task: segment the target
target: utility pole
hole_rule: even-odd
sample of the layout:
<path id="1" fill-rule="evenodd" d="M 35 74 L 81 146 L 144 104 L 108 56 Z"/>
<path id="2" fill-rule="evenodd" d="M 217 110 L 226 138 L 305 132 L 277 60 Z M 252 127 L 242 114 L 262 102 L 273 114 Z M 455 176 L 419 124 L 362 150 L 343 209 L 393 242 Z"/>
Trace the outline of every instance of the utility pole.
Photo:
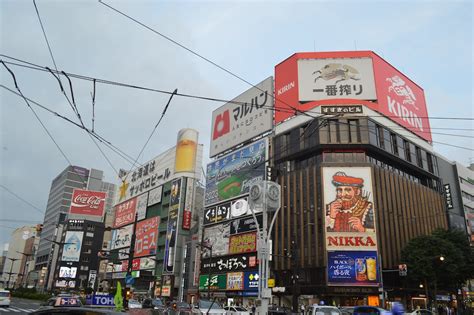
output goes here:
<path id="1" fill-rule="evenodd" d="M 134 221 L 133 230 L 131 237 L 131 241 L 129 253 L 127 270 L 127 274 L 126 279 L 132 276 L 132 271 L 134 255 L 135 247 L 136 234 L 136 230 L 138 218 L 138 213 L 135 213 L 135 217 Z M 126 294 L 127 290 L 123 290 L 124 298 L 124 307 L 128 306 L 128 302 L 126 298 Z M 126 282 L 125 284 L 125 288 L 127 286 Z"/>
<path id="2" fill-rule="evenodd" d="M 8 280 L 8 288 L 10 288 L 10 284 L 11 276 L 13 273 L 12 274 L 13 265 L 15 261 L 20 260 L 17 258 L 13 258 L 7 257 L 7 259 L 11 261 L 10 269 Z"/>
<path id="3" fill-rule="evenodd" d="M 298 249 L 296 241 L 296 236 L 297 235 L 293 234 L 293 238 L 291 242 L 291 260 L 292 278 L 292 282 L 293 286 L 292 291 L 292 304 L 293 312 L 298 313 L 299 311 L 298 304 L 298 300 L 300 292 L 299 279 L 299 262 Z"/>

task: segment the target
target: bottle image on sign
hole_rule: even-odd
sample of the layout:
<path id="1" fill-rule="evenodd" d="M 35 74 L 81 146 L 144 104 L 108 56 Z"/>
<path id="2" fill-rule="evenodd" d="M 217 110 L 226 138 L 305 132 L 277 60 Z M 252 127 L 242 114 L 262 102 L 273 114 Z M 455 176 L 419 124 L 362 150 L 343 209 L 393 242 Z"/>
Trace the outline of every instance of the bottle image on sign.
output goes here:
<path id="1" fill-rule="evenodd" d="M 197 148 L 198 134 L 197 130 L 191 129 L 181 129 L 178 134 L 177 144 L 176 148 L 175 167 L 175 172 L 194 172 L 195 166 Z"/>
<path id="2" fill-rule="evenodd" d="M 367 272 L 367 276 L 369 281 L 375 281 L 377 278 L 376 259 L 373 257 L 368 257 L 367 259 L 366 257 Z"/>
<path id="3" fill-rule="evenodd" d="M 367 273 L 366 262 L 364 258 L 358 258 L 356 259 L 355 260 L 356 281 L 366 281 L 367 279 Z"/>

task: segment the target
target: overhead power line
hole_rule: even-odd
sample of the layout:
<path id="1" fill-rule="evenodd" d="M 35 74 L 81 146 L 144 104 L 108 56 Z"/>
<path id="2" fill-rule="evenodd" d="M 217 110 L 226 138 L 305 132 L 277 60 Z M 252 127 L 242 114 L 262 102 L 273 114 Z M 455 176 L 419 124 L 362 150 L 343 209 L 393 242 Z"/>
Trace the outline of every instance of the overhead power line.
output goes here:
<path id="1" fill-rule="evenodd" d="M 2 184 L 0 184 L 0 188 L 1 187 L 6 191 L 18 199 L 32 207 L 32 208 L 36 210 L 42 214 L 46 213 L 38 207 L 37 207 L 28 201 L 21 197 L 19 195 L 12 191 Z"/>

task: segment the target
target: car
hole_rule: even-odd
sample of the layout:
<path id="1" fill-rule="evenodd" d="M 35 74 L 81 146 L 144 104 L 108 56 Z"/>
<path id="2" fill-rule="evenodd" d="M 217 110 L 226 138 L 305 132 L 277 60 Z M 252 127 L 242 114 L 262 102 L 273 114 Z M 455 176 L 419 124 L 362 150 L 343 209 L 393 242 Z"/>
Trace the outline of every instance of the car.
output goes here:
<path id="1" fill-rule="evenodd" d="M 382 308 L 371 306 L 355 306 L 354 309 L 353 315 L 384 315 L 391 314 L 391 312 L 386 310 Z"/>
<path id="2" fill-rule="evenodd" d="M 431 315 L 435 314 L 431 311 L 426 309 L 419 309 L 417 310 L 416 310 L 410 313 L 405 313 L 408 315 Z"/>
<path id="3" fill-rule="evenodd" d="M 106 309 L 93 308 L 81 307 L 56 307 L 52 308 L 44 309 L 39 309 L 28 314 L 43 315 L 65 314 L 84 315 L 99 315 L 104 314 L 115 315 L 119 315 L 119 314 L 123 315 L 125 313 L 115 312 L 114 310 Z"/>
<path id="4" fill-rule="evenodd" d="M 9 307 L 11 302 L 11 294 L 9 290 L 0 289 L 0 306 L 7 307 Z"/>
<path id="5" fill-rule="evenodd" d="M 39 310 L 49 309 L 59 307 L 66 307 L 70 308 L 81 307 L 83 306 L 79 298 L 70 295 L 68 296 L 63 296 L 53 297 L 49 299 L 45 302 L 41 304 Z"/>
<path id="6" fill-rule="evenodd" d="M 159 310 L 161 314 L 161 312 L 165 312 L 167 309 L 166 305 L 163 302 L 160 298 L 155 298 L 153 299 L 149 298 L 145 298 L 142 303 L 142 308 L 144 309 L 148 309 L 153 308 L 151 309 Z"/>
<path id="7" fill-rule="evenodd" d="M 340 307 L 340 309 L 343 315 L 352 315 L 354 311 L 354 307 L 352 306 L 342 306 L 344 307 Z"/>
<path id="8" fill-rule="evenodd" d="M 142 303 L 141 303 L 137 300 L 133 299 L 129 299 L 128 302 L 128 309 L 141 309 L 142 307 Z"/>
<path id="9" fill-rule="evenodd" d="M 284 307 L 278 306 L 271 306 L 270 308 L 269 306 L 268 314 L 271 315 L 281 315 L 292 314 L 292 310 L 288 308 L 283 306 Z"/>
<path id="10" fill-rule="evenodd" d="M 316 304 L 311 306 L 307 314 L 314 315 L 342 315 L 342 312 L 336 307 L 332 306 L 320 305 L 316 305 Z"/>
<path id="11" fill-rule="evenodd" d="M 242 307 L 238 306 L 227 306 L 223 308 L 226 312 L 226 315 L 250 315 L 250 311 Z"/>
<path id="12" fill-rule="evenodd" d="M 172 312 L 174 311 L 177 314 L 185 315 L 186 314 L 190 314 L 192 311 L 192 306 L 188 303 L 184 302 L 172 301 L 169 306 L 169 311 Z"/>
<path id="13" fill-rule="evenodd" d="M 218 302 L 202 299 L 200 299 L 198 303 L 192 309 L 192 313 L 195 314 L 201 314 L 220 315 L 224 315 L 227 313 L 226 312 Z"/>

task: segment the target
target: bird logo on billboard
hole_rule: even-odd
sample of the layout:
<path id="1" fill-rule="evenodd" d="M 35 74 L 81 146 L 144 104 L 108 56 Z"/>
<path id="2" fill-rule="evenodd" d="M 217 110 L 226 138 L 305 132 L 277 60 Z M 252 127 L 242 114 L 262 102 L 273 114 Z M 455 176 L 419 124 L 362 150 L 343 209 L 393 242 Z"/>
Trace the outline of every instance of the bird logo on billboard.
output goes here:
<path id="1" fill-rule="evenodd" d="M 227 110 L 222 113 L 218 115 L 217 116 L 214 123 L 213 134 L 213 140 L 215 140 L 220 137 L 230 132 L 230 117 L 229 110 Z"/>
<path id="2" fill-rule="evenodd" d="M 411 105 L 417 110 L 419 109 L 416 105 L 416 98 L 411 88 L 407 85 L 403 79 L 396 75 L 394 76 L 385 80 L 388 81 L 392 84 L 390 85 L 388 89 L 389 92 L 395 92 L 396 95 L 404 98 L 403 103 L 403 104 L 407 104 Z"/>
<path id="3" fill-rule="evenodd" d="M 318 75 L 314 80 L 315 84 L 320 78 L 326 81 L 337 79 L 334 84 L 344 81 L 349 80 L 356 80 L 356 81 L 360 80 L 359 71 L 355 68 L 351 66 L 343 64 L 337 63 L 330 63 L 325 65 L 325 66 L 318 70 L 313 72 L 313 75 Z"/>

